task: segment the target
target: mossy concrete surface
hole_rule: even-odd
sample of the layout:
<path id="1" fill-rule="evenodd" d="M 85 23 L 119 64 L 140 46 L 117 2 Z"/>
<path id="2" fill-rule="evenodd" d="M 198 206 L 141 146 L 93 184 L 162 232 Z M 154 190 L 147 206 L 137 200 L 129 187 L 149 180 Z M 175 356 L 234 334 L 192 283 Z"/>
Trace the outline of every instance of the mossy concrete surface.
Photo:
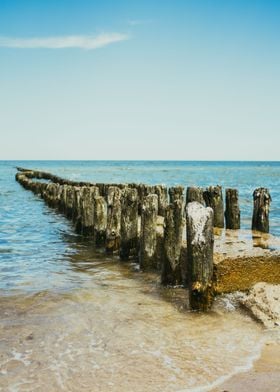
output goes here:
<path id="1" fill-rule="evenodd" d="M 214 280 L 215 290 L 216 294 L 237 291 L 249 290 L 253 285 L 259 282 L 265 282 L 273 284 L 280 284 L 280 239 L 267 234 L 242 230 L 235 231 L 231 230 L 216 232 L 215 239 L 214 268 Z"/>

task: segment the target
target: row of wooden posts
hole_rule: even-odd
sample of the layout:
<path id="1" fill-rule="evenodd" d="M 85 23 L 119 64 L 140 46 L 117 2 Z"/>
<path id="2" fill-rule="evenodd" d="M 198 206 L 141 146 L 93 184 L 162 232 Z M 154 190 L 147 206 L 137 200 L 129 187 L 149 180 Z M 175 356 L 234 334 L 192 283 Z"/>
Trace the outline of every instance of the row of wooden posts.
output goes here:
<path id="1" fill-rule="evenodd" d="M 69 181 L 45 172 L 17 168 L 16 180 L 25 188 L 42 197 L 50 207 L 54 207 L 73 221 L 77 232 L 90 238 L 97 247 L 104 247 L 107 253 L 118 253 L 121 260 L 135 259 L 139 261 L 141 270 L 161 270 L 161 283 L 165 285 L 188 285 L 191 308 L 197 310 L 209 310 L 213 299 L 213 227 L 224 228 L 224 217 L 227 229 L 240 229 L 240 213 L 237 189 L 226 189 L 226 204 L 225 213 L 221 186 L 215 186 L 205 189 L 194 187 L 188 187 L 184 201 L 184 188 L 180 186 L 168 188 L 162 185 L 153 186 L 142 184 L 107 184 Z M 252 222 L 252 229 L 269 232 L 269 207 L 271 199 L 268 190 L 264 188 L 258 188 L 254 193 L 254 210 Z M 183 231 L 186 224 L 187 246 L 183 244 Z M 163 237 L 159 230 L 159 220 L 164 223 Z"/>

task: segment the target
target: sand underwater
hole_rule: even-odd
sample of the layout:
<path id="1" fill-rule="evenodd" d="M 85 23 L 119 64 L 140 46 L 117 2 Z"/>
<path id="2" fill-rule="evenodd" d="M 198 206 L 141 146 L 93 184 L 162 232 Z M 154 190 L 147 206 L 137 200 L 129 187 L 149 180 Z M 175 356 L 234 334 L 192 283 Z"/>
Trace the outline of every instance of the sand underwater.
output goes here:
<path id="1" fill-rule="evenodd" d="M 11 179 L 12 165 L 2 167 L 0 202 L 1 221 L 0 248 L 0 272 L 1 276 L 0 299 L 0 391 L 167 391 L 280 391 L 280 344 L 279 328 L 267 328 L 255 321 L 245 309 L 239 307 L 227 296 L 217 298 L 211 312 L 204 314 L 189 311 L 186 289 L 162 288 L 157 274 L 140 272 L 135 263 L 122 263 L 115 257 L 108 257 L 93 248 L 91 243 L 75 234 L 71 225 L 65 218 L 51 210 L 38 198 L 23 189 Z M 277 215 L 273 225 L 278 226 Z"/>

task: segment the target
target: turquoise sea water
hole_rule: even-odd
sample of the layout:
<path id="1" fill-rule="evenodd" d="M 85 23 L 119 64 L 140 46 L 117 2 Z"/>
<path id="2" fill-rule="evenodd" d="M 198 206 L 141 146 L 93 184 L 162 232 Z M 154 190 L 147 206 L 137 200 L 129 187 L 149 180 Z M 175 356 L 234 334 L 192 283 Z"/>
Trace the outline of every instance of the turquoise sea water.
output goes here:
<path id="1" fill-rule="evenodd" d="M 227 300 L 222 298 L 216 301 L 211 313 L 199 314 L 188 310 L 187 290 L 180 288 L 163 288 L 158 282 L 158 274 L 140 273 L 133 263 L 122 263 L 115 257 L 108 257 L 93 248 L 91 242 L 75 234 L 71 223 L 62 216 L 46 206 L 42 199 L 23 189 L 14 179 L 16 166 L 45 170 L 69 179 L 102 182 L 136 182 L 206 186 L 220 184 L 225 187 L 235 187 L 239 188 L 243 228 L 250 228 L 252 209 L 252 191 L 259 186 L 269 187 L 272 196 L 271 221 L 271 233 L 280 236 L 280 163 L 204 162 L 60 162 L 7 162 L 1 161 L 0 166 L 0 391 L 84 392 L 107 391 L 118 392 L 131 391 L 140 392 L 144 390 L 149 392 L 208 391 L 232 375 L 250 368 L 254 360 L 260 355 L 260 351 L 267 338 L 261 327 Z"/>
<path id="2" fill-rule="evenodd" d="M 35 291 L 54 287 L 58 289 L 68 289 L 87 277 L 76 274 L 71 261 L 79 248 L 83 246 L 80 239 L 73 231 L 71 225 L 64 217 L 57 214 L 46 206 L 42 200 L 22 188 L 14 179 L 15 171 L 15 166 L 40 169 L 74 180 L 88 180 L 94 182 L 142 182 L 150 184 L 165 184 L 169 186 L 179 184 L 186 186 L 196 185 L 204 187 L 219 184 L 225 187 L 234 187 L 239 190 L 240 198 L 242 228 L 249 229 L 251 224 L 252 208 L 252 193 L 255 188 L 261 186 L 269 188 L 272 196 L 270 219 L 271 234 L 280 236 L 280 162 L 182 162 L 160 161 L 7 161 L 0 161 L 0 288 L 7 294 L 12 290 Z"/>

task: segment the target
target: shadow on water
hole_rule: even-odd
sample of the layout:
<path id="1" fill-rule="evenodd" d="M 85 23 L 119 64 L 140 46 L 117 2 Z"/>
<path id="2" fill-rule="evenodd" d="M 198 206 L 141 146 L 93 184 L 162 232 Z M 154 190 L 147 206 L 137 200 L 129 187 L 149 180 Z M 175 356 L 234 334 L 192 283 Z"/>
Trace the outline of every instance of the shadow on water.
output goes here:
<path id="1" fill-rule="evenodd" d="M 157 299 L 165 301 L 173 305 L 179 311 L 189 311 L 188 290 L 182 287 L 165 287 L 160 284 L 160 276 L 159 272 L 144 272 L 139 270 L 139 265 L 136 260 L 124 261 L 120 261 L 117 255 L 106 255 L 104 248 L 96 249 L 90 238 L 86 238 L 79 235 L 65 233 L 61 233 L 63 241 L 67 242 L 71 248 L 75 250 L 67 257 L 71 270 L 78 274 L 85 274 L 90 278 L 96 279 L 97 275 L 102 273 L 102 282 L 104 279 L 104 275 L 106 276 L 104 284 L 111 285 L 112 289 L 116 282 L 123 281 L 124 289 L 127 289 L 127 284 L 122 280 L 132 280 L 139 288 L 142 293 Z M 116 289 L 120 289 L 119 283 Z"/>

